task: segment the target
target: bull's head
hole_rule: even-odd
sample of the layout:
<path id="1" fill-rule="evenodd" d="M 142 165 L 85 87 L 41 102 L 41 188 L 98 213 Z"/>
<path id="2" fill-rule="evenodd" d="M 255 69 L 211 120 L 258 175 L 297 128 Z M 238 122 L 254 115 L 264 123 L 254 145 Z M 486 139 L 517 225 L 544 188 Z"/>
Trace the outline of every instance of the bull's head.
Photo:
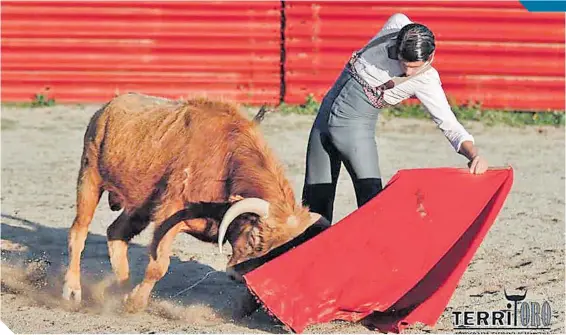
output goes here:
<path id="1" fill-rule="evenodd" d="M 241 280 L 241 276 L 233 271 L 234 265 L 253 258 L 261 257 L 273 249 L 287 242 L 300 234 L 311 225 L 317 222 L 326 225 L 330 225 L 330 223 L 320 215 L 315 213 L 310 213 L 303 207 L 297 209 L 289 215 L 282 217 L 279 215 L 270 215 L 270 203 L 262 199 L 256 198 L 247 198 L 233 204 L 226 212 L 222 220 L 218 229 L 218 241 L 220 254 L 222 251 L 222 246 L 230 225 L 239 215 L 246 213 L 252 213 L 259 216 L 259 224 L 253 225 L 239 225 L 236 229 L 229 237 L 233 249 L 232 256 L 227 265 L 227 271 L 231 277 L 237 280 Z"/>

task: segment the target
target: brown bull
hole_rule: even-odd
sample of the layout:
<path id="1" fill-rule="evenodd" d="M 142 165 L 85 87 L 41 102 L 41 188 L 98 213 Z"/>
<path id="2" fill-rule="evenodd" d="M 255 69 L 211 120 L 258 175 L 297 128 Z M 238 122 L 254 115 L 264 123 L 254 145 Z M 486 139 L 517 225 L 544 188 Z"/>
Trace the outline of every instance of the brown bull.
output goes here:
<path id="1" fill-rule="evenodd" d="M 118 283 L 125 284 L 129 281 L 129 268 L 127 254 L 128 242 L 151 222 L 155 223 L 154 250 L 147 266 L 144 279 L 127 297 L 129 310 L 139 310 L 146 306 L 155 283 L 162 278 L 168 269 L 172 242 L 177 233 L 186 232 L 203 241 L 219 242 L 220 249 L 225 237 L 232 247 L 232 256 L 228 263 L 228 269 L 241 262 L 261 256 L 297 236 L 321 217 L 296 202 L 293 190 L 280 164 L 262 137 L 254 122 L 247 119 L 233 105 L 201 99 L 185 101 L 173 101 L 136 94 L 125 94 L 115 98 L 94 114 L 86 130 L 77 187 L 77 213 L 69 233 L 69 267 L 65 276 L 63 295 L 65 299 L 81 300 L 80 261 L 90 223 L 103 191 L 109 191 L 109 202 L 114 211 L 123 207 L 123 212 L 107 229 L 110 261 Z M 209 213 L 189 213 L 194 203 L 216 203 L 222 220 L 205 218 L 213 215 Z M 176 213 L 183 213 L 182 221 L 160 229 L 160 225 L 168 219 L 174 218 Z M 215 207 L 207 206 L 209 211 Z"/>

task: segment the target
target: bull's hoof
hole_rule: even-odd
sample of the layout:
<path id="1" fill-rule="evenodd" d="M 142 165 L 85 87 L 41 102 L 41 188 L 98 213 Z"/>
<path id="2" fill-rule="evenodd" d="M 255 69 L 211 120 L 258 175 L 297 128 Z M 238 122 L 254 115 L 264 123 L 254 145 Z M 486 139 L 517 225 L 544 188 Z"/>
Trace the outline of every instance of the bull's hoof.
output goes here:
<path id="1" fill-rule="evenodd" d="M 124 298 L 124 308 L 126 312 L 131 313 L 137 313 L 142 311 L 146 309 L 148 305 L 149 298 L 143 295 L 139 294 L 137 286 L 131 293 L 127 294 Z"/>
<path id="2" fill-rule="evenodd" d="M 81 284 L 74 284 L 74 285 L 67 281 L 67 282 L 64 283 L 63 287 L 63 291 L 62 295 L 63 299 L 67 300 L 68 301 L 72 301 L 76 303 L 80 303 L 82 298 L 82 291 L 80 285 Z"/>
<path id="3" fill-rule="evenodd" d="M 144 299 L 139 298 L 135 296 L 127 295 L 124 299 L 124 307 L 125 311 L 132 314 L 141 312 L 145 310 L 148 304 Z"/>
<path id="4" fill-rule="evenodd" d="M 92 293 L 92 299 L 99 304 L 104 304 L 108 297 L 118 297 L 126 295 L 127 293 L 131 291 L 131 288 L 128 280 L 119 281 L 111 276 L 104 279 L 93 286 Z"/>

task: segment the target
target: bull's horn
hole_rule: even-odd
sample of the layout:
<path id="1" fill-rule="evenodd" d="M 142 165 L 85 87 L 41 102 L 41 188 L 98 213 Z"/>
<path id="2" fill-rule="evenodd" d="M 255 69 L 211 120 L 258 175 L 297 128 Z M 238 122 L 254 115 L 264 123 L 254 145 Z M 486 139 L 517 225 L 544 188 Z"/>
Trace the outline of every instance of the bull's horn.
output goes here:
<path id="1" fill-rule="evenodd" d="M 218 230 L 218 239 L 219 251 L 222 255 L 222 246 L 224 238 L 229 226 L 234 219 L 240 215 L 244 213 L 253 213 L 258 215 L 261 217 L 267 216 L 269 211 L 269 202 L 259 198 L 247 198 L 237 202 L 228 209 L 223 218 Z"/>

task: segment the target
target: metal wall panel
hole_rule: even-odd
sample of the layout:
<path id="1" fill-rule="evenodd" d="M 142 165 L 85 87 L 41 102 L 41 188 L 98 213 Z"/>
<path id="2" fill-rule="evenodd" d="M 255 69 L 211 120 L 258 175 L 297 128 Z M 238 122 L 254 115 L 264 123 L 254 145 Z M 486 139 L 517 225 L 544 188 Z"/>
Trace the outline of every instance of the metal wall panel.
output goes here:
<path id="1" fill-rule="evenodd" d="M 108 100 L 115 92 L 136 91 L 173 97 L 202 94 L 250 103 L 277 103 L 281 94 L 280 53 L 281 1 L 219 2 L 101 2 L 2 1 L 2 101 L 28 101 L 47 86 L 58 102 L 91 102 Z M 459 1 L 442 2 L 438 1 L 312 2 L 286 1 L 285 102 L 300 103 L 312 92 L 319 100 L 336 77 L 351 53 L 369 40 L 392 13 L 403 12 L 414 20 L 426 23 L 435 31 L 439 41 L 435 66 L 439 70 L 447 94 L 458 101 L 479 100 L 487 107 L 542 110 L 564 108 L 564 13 L 528 13 L 518 2 L 500 1 L 471 2 Z"/>
<path id="2" fill-rule="evenodd" d="M 459 102 L 478 99 L 485 107 L 533 110 L 564 109 L 564 53 L 565 13 L 530 13 L 517 2 L 490 1 L 486 2 L 439 1 L 395 2 L 390 1 L 358 2 L 299 2 L 291 1 L 286 3 L 286 101 L 292 103 L 303 103 L 307 95 L 312 93 L 319 100 L 337 77 L 353 51 L 360 48 L 372 38 L 391 15 L 398 12 L 406 13 L 412 21 L 425 23 L 436 33 L 438 49 L 434 65 L 439 72 L 447 95 Z"/>
<path id="3" fill-rule="evenodd" d="M 47 2 L 2 1 L 2 101 L 29 101 L 34 94 L 48 87 L 57 102 L 99 102 L 111 98 L 115 92 L 138 91 L 175 98 L 199 94 L 251 103 L 278 103 L 280 96 L 280 1 L 258 2 L 209 1 L 203 2 L 106 2 L 79 1 Z"/>

